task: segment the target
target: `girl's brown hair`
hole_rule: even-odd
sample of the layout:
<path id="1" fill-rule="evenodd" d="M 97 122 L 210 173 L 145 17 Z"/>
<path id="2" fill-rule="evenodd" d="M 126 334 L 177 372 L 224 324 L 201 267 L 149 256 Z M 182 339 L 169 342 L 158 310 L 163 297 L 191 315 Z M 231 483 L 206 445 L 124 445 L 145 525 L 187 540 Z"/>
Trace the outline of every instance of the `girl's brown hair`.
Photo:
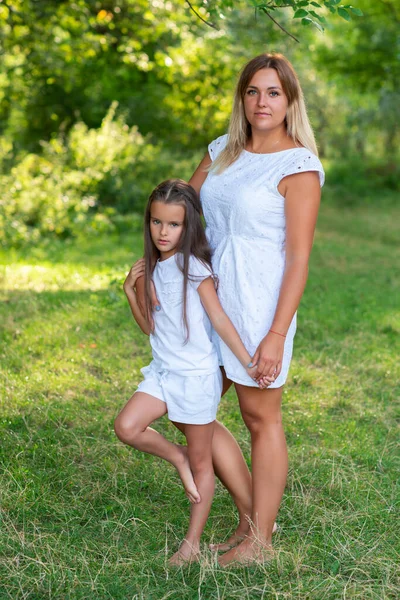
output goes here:
<path id="1" fill-rule="evenodd" d="M 318 156 L 318 152 L 312 128 L 308 118 L 303 93 L 296 73 L 290 62 L 281 54 L 272 54 L 266 53 L 255 57 L 245 65 L 242 71 L 236 88 L 229 128 L 229 139 L 225 148 L 211 165 L 210 170 L 220 173 L 237 159 L 251 137 L 251 127 L 245 116 L 244 105 L 244 98 L 248 87 L 252 78 L 259 70 L 267 68 L 275 69 L 279 78 L 288 101 L 288 107 L 285 121 L 288 134 L 297 146 L 307 148 Z"/>
<path id="2" fill-rule="evenodd" d="M 210 275 L 212 275 L 211 260 L 211 251 L 206 237 L 201 218 L 202 213 L 200 200 L 196 192 L 191 185 L 180 179 L 171 179 L 162 182 L 154 189 L 149 198 L 145 212 L 144 243 L 145 267 L 145 302 L 146 316 L 149 322 L 153 324 L 152 313 L 151 290 L 151 278 L 157 261 L 160 257 L 160 252 L 156 247 L 151 237 L 150 228 L 152 202 L 159 202 L 183 206 L 185 210 L 184 225 L 181 237 L 179 241 L 177 251 L 182 253 L 182 261 L 178 260 L 177 264 L 183 274 L 183 320 L 186 333 L 186 342 L 189 338 L 189 327 L 187 317 L 187 290 L 188 280 L 192 278 L 189 273 L 189 260 L 191 255 L 198 259 L 210 268 Z"/>

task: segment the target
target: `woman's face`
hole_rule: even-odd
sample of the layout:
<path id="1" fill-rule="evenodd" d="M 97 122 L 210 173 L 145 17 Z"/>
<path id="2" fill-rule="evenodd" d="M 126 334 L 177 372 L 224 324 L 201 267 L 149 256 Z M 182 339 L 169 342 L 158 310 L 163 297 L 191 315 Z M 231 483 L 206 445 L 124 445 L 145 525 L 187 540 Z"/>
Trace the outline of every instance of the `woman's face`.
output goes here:
<path id="1" fill-rule="evenodd" d="M 272 130 L 281 127 L 284 123 L 288 106 L 288 101 L 277 73 L 275 69 L 269 68 L 264 68 L 255 73 L 246 89 L 244 99 L 244 105 L 245 115 L 253 130 L 266 131 Z"/>

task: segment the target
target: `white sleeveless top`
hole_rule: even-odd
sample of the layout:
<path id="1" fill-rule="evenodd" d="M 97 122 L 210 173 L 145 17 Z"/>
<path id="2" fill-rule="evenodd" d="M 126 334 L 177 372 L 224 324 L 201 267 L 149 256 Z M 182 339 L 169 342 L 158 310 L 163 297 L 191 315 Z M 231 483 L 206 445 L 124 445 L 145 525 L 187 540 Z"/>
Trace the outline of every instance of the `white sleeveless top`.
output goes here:
<path id="1" fill-rule="evenodd" d="M 292 174 L 308 171 L 318 171 L 321 187 L 324 182 L 324 171 L 319 159 L 306 148 L 295 148 L 270 154 L 256 154 L 243 150 L 238 159 L 220 174 L 209 173 L 201 189 L 200 196 L 207 227 L 206 232 L 213 254 L 213 269 L 219 278 L 218 294 L 223 308 L 232 321 L 249 353 L 253 355 L 262 338 L 266 335 L 272 323 L 275 313 L 285 266 L 285 223 L 284 198 L 277 189 L 282 178 Z M 258 387 L 219 336 L 214 331 L 214 340 L 219 351 L 220 362 L 224 367 L 228 378 L 235 382 L 249 386 Z M 292 356 L 293 340 L 296 329 L 296 314 L 289 328 L 285 342 L 282 371 L 270 388 L 277 388 L 285 384 Z M 208 148 L 212 161 L 225 148 L 228 136 L 224 135 L 211 142 Z"/>

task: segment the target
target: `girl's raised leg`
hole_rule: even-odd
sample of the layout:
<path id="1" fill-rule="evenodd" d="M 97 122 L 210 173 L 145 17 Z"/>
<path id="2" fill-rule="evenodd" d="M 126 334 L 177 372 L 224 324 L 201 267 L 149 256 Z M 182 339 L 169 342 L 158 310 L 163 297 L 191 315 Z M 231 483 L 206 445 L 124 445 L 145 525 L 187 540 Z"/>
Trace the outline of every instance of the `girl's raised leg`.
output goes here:
<path id="1" fill-rule="evenodd" d="M 204 425 L 185 425 L 185 434 L 187 441 L 188 456 L 191 469 L 197 489 L 201 497 L 201 502 L 191 505 L 191 510 L 189 527 L 184 539 L 180 546 L 179 550 L 170 558 L 169 562 L 171 565 L 178 566 L 198 560 L 200 549 L 200 538 L 209 514 L 214 493 L 215 478 L 212 463 L 212 442 L 214 426 L 214 422 Z"/>
<path id="2" fill-rule="evenodd" d="M 148 425 L 167 413 L 166 404 L 161 400 L 143 392 L 136 392 L 131 398 L 116 418 L 114 425 L 115 433 L 120 440 L 136 449 L 159 457 L 168 461 L 176 468 L 181 479 L 187 496 L 192 503 L 200 502 L 200 495 L 196 487 L 189 464 L 187 448 L 169 441 Z"/>

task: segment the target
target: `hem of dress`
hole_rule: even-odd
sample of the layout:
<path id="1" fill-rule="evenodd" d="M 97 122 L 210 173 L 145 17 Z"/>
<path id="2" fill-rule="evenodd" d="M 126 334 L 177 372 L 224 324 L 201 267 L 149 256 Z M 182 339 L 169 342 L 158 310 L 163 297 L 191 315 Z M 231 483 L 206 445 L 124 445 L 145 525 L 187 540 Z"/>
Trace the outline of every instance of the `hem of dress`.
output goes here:
<path id="1" fill-rule="evenodd" d="M 227 378 L 233 382 L 233 383 L 237 383 L 241 385 L 243 385 L 247 387 L 252 387 L 260 389 L 257 383 L 256 382 L 252 383 L 246 382 L 237 378 L 237 376 L 233 377 L 231 376 L 225 371 Z M 287 376 L 283 382 L 276 385 L 276 381 L 265 389 L 277 389 L 284 386 L 287 378 Z"/>
<path id="2" fill-rule="evenodd" d="M 171 420 L 169 421 L 188 425 L 206 425 L 211 423 L 215 421 L 216 419 L 216 415 L 215 417 L 210 419 L 211 420 L 203 420 L 199 421 L 197 420 L 193 420 L 189 421 L 188 419 L 182 421 L 182 417 L 181 417 L 177 419 L 170 417 L 167 412 L 168 419 Z"/>

